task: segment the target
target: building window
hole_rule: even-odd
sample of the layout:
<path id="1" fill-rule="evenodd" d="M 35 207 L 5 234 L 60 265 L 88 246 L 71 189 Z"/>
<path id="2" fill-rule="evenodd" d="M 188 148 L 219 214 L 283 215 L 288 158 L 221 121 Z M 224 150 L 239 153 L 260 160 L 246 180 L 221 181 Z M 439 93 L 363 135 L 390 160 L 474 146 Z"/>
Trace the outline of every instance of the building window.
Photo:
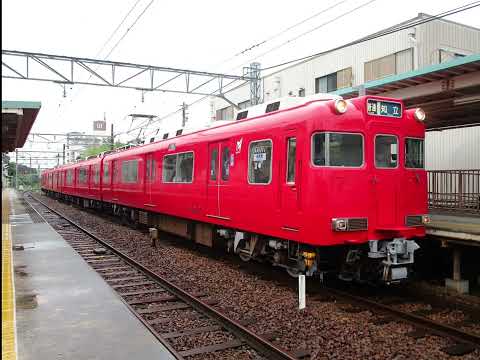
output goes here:
<path id="1" fill-rule="evenodd" d="M 122 167 L 121 171 L 122 175 L 122 182 L 125 183 L 136 183 L 138 180 L 138 160 L 129 160 L 125 161 L 122 161 Z"/>
<path id="2" fill-rule="evenodd" d="M 440 49 L 438 50 L 439 54 L 439 58 L 438 59 L 439 63 L 441 63 L 452 60 L 456 58 L 463 57 L 467 55 L 459 53 L 453 51 L 449 51 Z"/>
<path id="3" fill-rule="evenodd" d="M 162 182 L 167 183 L 191 183 L 193 180 L 194 158 L 193 152 L 187 152 L 183 153 L 165 155 L 163 159 L 163 163 Z"/>
<path id="4" fill-rule="evenodd" d="M 233 110 L 233 106 L 230 106 L 223 108 L 216 111 L 216 120 L 232 120 L 234 111 Z"/>
<path id="5" fill-rule="evenodd" d="M 401 51 L 376 59 L 370 61 L 365 63 L 364 68 L 364 81 L 366 82 L 382 78 L 388 76 L 402 73 L 410 71 L 413 69 L 413 50 L 411 48 Z"/>
<path id="6" fill-rule="evenodd" d="M 405 167 L 408 168 L 420 168 L 420 169 L 424 168 L 424 139 L 405 138 Z"/>
<path id="7" fill-rule="evenodd" d="M 248 180 L 249 184 L 266 184 L 270 183 L 271 179 L 272 171 L 272 140 L 262 140 L 260 141 L 254 141 L 249 144 L 249 157 Z"/>
<path id="8" fill-rule="evenodd" d="M 312 138 L 312 159 L 313 165 L 318 166 L 347 167 L 361 167 L 363 164 L 363 138 L 361 134 L 339 133 L 334 133 L 316 133 Z"/>
<path id="9" fill-rule="evenodd" d="M 349 68 L 343 69 L 338 71 L 315 79 L 315 93 L 326 93 L 334 91 L 341 88 L 348 87 L 352 86 L 352 69 L 350 66 Z"/>
<path id="10" fill-rule="evenodd" d="M 375 166 L 378 168 L 396 168 L 398 163 L 398 140 L 396 136 L 392 135 L 377 135 L 375 139 Z"/>

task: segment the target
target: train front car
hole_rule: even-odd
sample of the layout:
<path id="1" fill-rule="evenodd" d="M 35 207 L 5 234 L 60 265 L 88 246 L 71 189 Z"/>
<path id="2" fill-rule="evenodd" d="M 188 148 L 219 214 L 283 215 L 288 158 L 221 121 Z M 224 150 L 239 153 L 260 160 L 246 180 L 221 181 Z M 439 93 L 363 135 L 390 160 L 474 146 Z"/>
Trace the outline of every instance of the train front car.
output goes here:
<path id="1" fill-rule="evenodd" d="M 400 100 L 367 96 L 346 101 L 338 100 L 330 102 L 327 114 L 321 114 L 312 123 L 310 176 L 306 188 L 312 191 L 307 201 L 308 213 L 318 217 L 309 221 L 318 230 L 319 219 L 323 220 L 324 228 L 317 240 L 319 245 L 335 245 L 329 248 L 336 254 L 329 258 L 342 259 L 341 264 L 337 264 L 340 279 L 389 283 L 399 282 L 408 279 L 414 259 L 414 253 L 420 247 L 415 240 L 425 235 L 425 223 L 429 221 L 427 213 L 427 181 L 424 166 L 424 140 L 425 128 L 423 122 L 425 115 L 421 109 L 406 110 Z M 323 260 L 321 247 L 318 252 L 318 264 Z M 320 203 L 315 199 L 323 199 Z"/>

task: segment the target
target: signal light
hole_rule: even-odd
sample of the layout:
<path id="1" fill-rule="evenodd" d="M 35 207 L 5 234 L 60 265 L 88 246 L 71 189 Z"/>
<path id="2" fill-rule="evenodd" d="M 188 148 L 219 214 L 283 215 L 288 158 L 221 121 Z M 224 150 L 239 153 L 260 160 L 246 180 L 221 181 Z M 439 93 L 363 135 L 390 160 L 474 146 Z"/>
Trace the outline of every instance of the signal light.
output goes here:
<path id="1" fill-rule="evenodd" d="M 414 113 L 414 116 L 417 121 L 423 122 L 425 121 L 426 115 L 424 110 L 420 108 L 417 108 Z"/>
<path id="2" fill-rule="evenodd" d="M 342 114 L 346 112 L 347 108 L 347 102 L 343 99 L 337 99 L 336 101 L 335 99 L 334 107 L 337 114 Z"/>

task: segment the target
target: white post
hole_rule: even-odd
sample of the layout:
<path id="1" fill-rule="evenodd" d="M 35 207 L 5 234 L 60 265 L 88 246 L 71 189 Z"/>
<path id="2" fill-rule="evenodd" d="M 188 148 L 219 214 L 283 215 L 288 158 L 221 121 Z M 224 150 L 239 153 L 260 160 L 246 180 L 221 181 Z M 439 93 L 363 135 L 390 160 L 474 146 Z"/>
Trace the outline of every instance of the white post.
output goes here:
<path id="1" fill-rule="evenodd" d="M 301 310 L 305 308 L 306 306 L 306 296 L 305 298 L 306 284 L 305 275 L 299 275 L 298 277 L 299 285 L 298 290 L 299 288 L 299 310 Z"/>

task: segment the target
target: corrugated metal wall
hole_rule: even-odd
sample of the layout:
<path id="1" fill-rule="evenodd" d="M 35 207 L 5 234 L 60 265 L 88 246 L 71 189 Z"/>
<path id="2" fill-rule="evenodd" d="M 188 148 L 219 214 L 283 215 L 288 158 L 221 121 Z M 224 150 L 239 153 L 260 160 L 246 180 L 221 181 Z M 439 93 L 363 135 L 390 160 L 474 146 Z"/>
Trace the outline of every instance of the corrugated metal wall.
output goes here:
<path id="1" fill-rule="evenodd" d="M 473 127 L 427 132 L 425 142 L 426 170 L 432 170 L 470 169 L 480 169 L 480 126 Z"/>

